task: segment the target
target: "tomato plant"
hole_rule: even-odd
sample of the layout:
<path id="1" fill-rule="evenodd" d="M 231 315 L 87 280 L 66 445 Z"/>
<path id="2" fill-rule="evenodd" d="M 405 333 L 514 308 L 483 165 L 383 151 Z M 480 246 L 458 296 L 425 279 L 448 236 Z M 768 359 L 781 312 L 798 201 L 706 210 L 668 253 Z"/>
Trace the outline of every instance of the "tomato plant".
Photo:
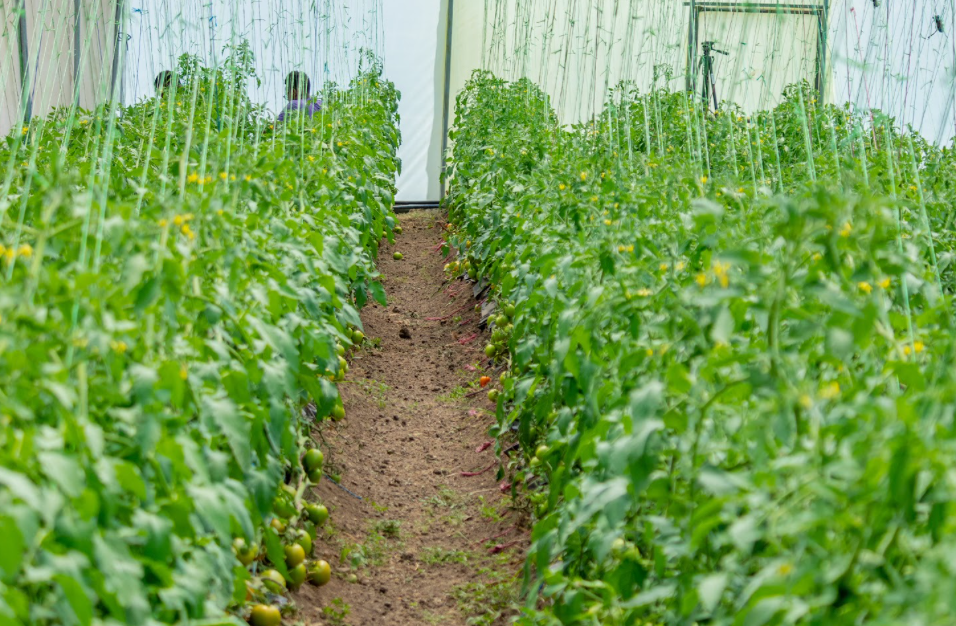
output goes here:
<path id="1" fill-rule="evenodd" d="M 374 263 L 380 238 L 391 235 L 397 144 L 397 93 L 372 60 L 346 89 L 328 88 L 323 113 L 278 124 L 250 103 L 242 88 L 252 57 L 241 47 L 224 69 L 208 70 L 186 56 L 168 98 L 125 108 L 106 105 L 94 111 L 61 110 L 14 133 L 0 143 L 0 161 L 6 165 L 0 196 L 0 523 L 0 622 L 7 624 L 171 623 L 222 616 L 226 610 L 244 616 L 249 572 L 262 573 L 266 555 L 283 577 L 288 573 L 274 518 L 276 502 L 292 503 L 293 522 L 303 519 L 301 501 L 307 468 L 321 476 L 319 455 L 310 452 L 310 469 L 300 465 L 311 431 L 301 409 L 311 401 L 321 419 L 341 406 L 334 379 L 343 367 L 337 350 L 351 345 L 359 310 L 370 297 L 385 302 Z"/>
<path id="2" fill-rule="evenodd" d="M 877 112 L 862 114 L 816 102 L 807 84 L 788 87 L 781 106 L 748 117 L 728 104 L 714 115 L 687 94 L 616 89 L 599 119 L 570 128 L 560 125 L 545 94 L 527 80 L 511 83 L 477 72 L 458 100 L 449 210 L 454 226 L 448 240 L 463 258 L 450 272 L 467 264 L 489 281 L 501 309 L 513 314 L 495 434 L 520 442 L 524 455 L 512 461 L 515 488 L 535 505 L 527 604 L 518 624 L 944 624 L 956 607 L 952 586 L 953 421 L 951 403 L 956 387 L 952 358 L 953 152 L 935 148 Z"/>

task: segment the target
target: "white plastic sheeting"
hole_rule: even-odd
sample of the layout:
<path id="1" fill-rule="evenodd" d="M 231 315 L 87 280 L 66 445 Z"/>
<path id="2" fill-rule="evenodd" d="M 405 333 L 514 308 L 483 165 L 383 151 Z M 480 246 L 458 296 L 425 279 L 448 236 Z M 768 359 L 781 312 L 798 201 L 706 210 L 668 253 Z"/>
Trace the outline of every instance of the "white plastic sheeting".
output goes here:
<path id="1" fill-rule="evenodd" d="M 687 86 L 690 1 L 684 0 L 157 0 L 124 0 L 127 22 L 119 43 L 127 59 L 121 82 L 122 101 L 129 103 L 153 94 L 153 80 L 160 71 L 173 68 L 183 52 L 198 54 L 206 63 L 217 63 L 226 45 L 248 40 L 256 56 L 257 81 L 250 83 L 252 98 L 276 113 L 284 103 L 283 77 L 292 69 L 307 71 L 316 87 L 326 80 L 345 83 L 355 74 L 363 47 L 385 56 L 387 74 L 402 91 L 403 172 L 399 180 L 399 200 L 433 200 L 439 198 L 447 17 L 453 1 L 449 89 L 452 120 L 455 99 L 474 69 L 487 68 L 506 78 L 527 76 L 545 88 L 565 123 L 587 120 L 602 109 L 608 88 L 627 78 L 644 91 L 658 85 L 680 90 Z M 827 6 L 828 22 L 825 54 L 826 101 L 881 110 L 920 131 L 931 143 L 948 144 L 956 133 L 956 0 L 882 0 L 877 8 L 868 0 L 793 0 L 755 3 L 766 6 Z M 86 109 L 107 98 L 113 61 L 115 0 L 22 0 L 26 11 L 28 95 L 38 116 L 70 103 L 75 93 L 74 72 L 78 69 L 80 105 Z M 818 60 L 819 33 L 811 16 L 736 10 L 724 13 L 702 11 L 696 41 L 713 40 L 732 54 L 716 58 L 717 93 L 752 111 L 775 105 L 783 86 L 801 78 L 814 81 Z M 20 0 L 0 0 L 0 135 L 17 124 L 22 108 L 17 9 Z M 79 43 L 72 40 L 76 5 L 82 13 Z M 698 5 L 736 5 L 722 0 L 696 0 Z M 944 33 L 934 32 L 936 15 L 944 26 Z M 81 51 L 78 67 L 74 68 L 76 43 Z M 693 90 L 700 93 L 700 76 Z"/>
<path id="2" fill-rule="evenodd" d="M 747 113 L 770 109 L 780 103 L 784 89 L 788 85 L 804 80 L 814 84 L 817 73 L 819 44 L 817 15 L 790 13 L 752 13 L 706 12 L 700 14 L 698 42 L 714 41 L 725 54 L 713 53 L 715 79 L 718 98 L 738 103 Z M 698 73 L 698 94 L 704 77 Z"/>
<path id="3" fill-rule="evenodd" d="M 730 9 L 725 12 L 702 10 L 698 24 L 698 61 L 701 42 L 713 40 L 730 55 L 716 57 L 717 96 L 731 100 L 750 112 L 777 104 L 784 86 L 803 78 L 815 84 L 818 62 L 827 67 L 823 79 L 826 101 L 865 108 L 876 107 L 919 130 L 930 142 L 947 144 L 956 133 L 954 70 L 956 63 L 956 0 L 881 0 L 877 10 L 872 0 L 769 0 L 745 3 L 722 0 L 697 0 L 697 6 Z M 602 109 L 608 89 L 622 80 L 633 81 L 643 92 L 657 86 L 679 89 L 687 87 L 690 0 L 459 0 L 455 3 L 450 86 L 454 100 L 475 68 L 489 69 L 506 78 L 528 77 L 547 90 L 562 122 L 574 123 L 589 119 Z M 826 41 L 822 51 L 817 19 L 794 9 L 825 8 L 827 16 Z M 946 32 L 933 34 L 937 14 Z M 696 76 L 695 93 L 700 93 L 702 77 Z"/>
<path id="4" fill-rule="evenodd" d="M 107 98 L 114 48 L 115 0 L 0 0 L 2 9 L 0 16 L 0 70 L 0 135 L 4 135 L 21 120 L 28 108 L 20 95 L 25 93 L 32 116 L 47 116 L 54 108 L 70 106 L 78 94 L 80 107 L 90 108 Z M 18 6 L 23 8 L 23 32 L 27 54 L 24 65 L 26 71 L 22 77 L 20 68 L 21 34 Z M 80 34 L 79 41 L 74 41 L 78 25 Z M 77 24 L 77 9 L 80 16 Z"/>
<path id="5" fill-rule="evenodd" d="M 17 32 L 19 19 L 14 11 L 14 0 L 0 0 L 0 136 L 5 136 L 16 123 L 21 103 L 20 56 Z"/>
<path id="6" fill-rule="evenodd" d="M 128 61 L 124 75 L 124 103 L 131 103 L 154 94 L 154 78 L 163 70 L 175 70 L 180 56 L 186 53 L 198 56 L 206 65 L 217 66 L 228 52 L 227 47 L 247 42 L 255 57 L 256 74 L 247 85 L 251 99 L 277 114 L 285 104 L 285 78 L 290 71 L 303 71 L 309 75 L 314 91 L 327 81 L 345 85 L 357 73 L 363 49 L 381 55 L 383 51 L 381 0 L 317 0 L 306 2 L 292 2 L 285 0 L 212 0 L 201 2 L 190 0 L 127 0 L 129 7 Z"/>
<path id="7" fill-rule="evenodd" d="M 849 102 L 861 109 L 878 109 L 917 130 L 929 141 L 941 145 L 950 143 L 956 133 L 956 0 L 909 0 L 905 2 L 885 0 L 875 9 L 872 0 L 841 0 L 831 9 L 830 22 L 833 90 L 837 102 Z M 936 32 L 934 16 L 939 16 L 944 28 L 943 34 Z"/>
<path id="8" fill-rule="evenodd" d="M 402 161 L 402 172 L 399 178 L 397 200 L 413 202 L 439 200 L 441 196 L 440 176 L 442 161 L 441 155 L 445 74 L 445 47 L 447 28 L 447 3 L 440 0 L 386 0 L 385 11 L 385 64 L 386 74 L 402 93 L 400 109 L 403 143 L 398 153 Z"/>
<path id="9" fill-rule="evenodd" d="M 209 65 L 221 61 L 225 47 L 247 41 L 255 55 L 256 77 L 248 83 L 250 98 L 275 114 L 285 105 L 284 77 L 293 69 L 308 73 L 316 90 L 325 81 L 346 85 L 358 69 L 363 48 L 384 56 L 386 76 L 394 81 L 403 95 L 400 109 L 403 143 L 399 153 L 404 166 L 398 182 L 398 200 L 415 201 L 440 199 L 441 130 L 444 71 L 445 24 L 442 0 L 409 0 L 380 2 L 375 0 L 317 0 L 313 2 L 291 2 L 287 0 L 215 1 L 199 3 L 189 0 L 129 0 L 130 10 L 128 65 L 124 77 L 124 102 L 130 103 L 154 94 L 154 79 L 160 71 L 176 68 L 178 58 L 186 52 L 200 56 Z"/>

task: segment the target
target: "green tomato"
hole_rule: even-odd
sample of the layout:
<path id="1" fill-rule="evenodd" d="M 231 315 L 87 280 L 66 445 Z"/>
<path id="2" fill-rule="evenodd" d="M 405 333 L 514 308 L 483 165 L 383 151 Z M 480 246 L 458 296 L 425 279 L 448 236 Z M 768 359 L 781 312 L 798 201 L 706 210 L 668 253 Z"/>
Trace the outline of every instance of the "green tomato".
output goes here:
<path id="1" fill-rule="evenodd" d="M 325 560 L 318 560 L 309 566 L 308 571 L 308 579 L 311 584 L 318 586 L 322 586 L 328 583 L 331 579 L 331 567 Z"/>
<path id="2" fill-rule="evenodd" d="M 538 459 L 543 459 L 547 456 L 550 451 L 549 446 L 542 444 L 537 447 L 535 455 Z"/>
<path id="3" fill-rule="evenodd" d="M 345 410 L 343 404 L 336 404 L 333 408 L 331 414 L 332 418 L 337 421 L 344 419 L 345 415 Z"/>
<path id="4" fill-rule="evenodd" d="M 498 400 L 499 394 L 498 390 L 493 389 L 488 392 L 488 399 L 493 402 L 495 402 Z"/>
<path id="5" fill-rule="evenodd" d="M 307 569 L 305 563 L 301 563 L 295 567 L 288 570 L 289 576 L 287 579 L 288 586 L 293 590 L 297 589 L 305 582 L 307 575 Z"/>
<path id="6" fill-rule="evenodd" d="M 305 510 L 308 517 L 316 526 L 321 526 L 325 524 L 329 517 L 328 509 L 323 505 L 318 505 L 309 503 L 305 505 Z"/>
<path id="7" fill-rule="evenodd" d="M 273 510 L 280 518 L 289 519 L 297 514 L 297 510 L 293 502 L 283 496 L 280 496 L 274 501 Z"/>
<path id="8" fill-rule="evenodd" d="M 317 469 L 321 469 L 324 462 L 324 455 L 320 449 L 312 448 L 306 452 L 303 458 L 303 466 L 307 472 L 311 472 Z"/>
<path id="9" fill-rule="evenodd" d="M 490 358 L 494 357 L 497 351 L 497 347 L 492 344 L 488 344 L 485 348 L 485 352 L 486 356 Z"/>
<path id="10" fill-rule="evenodd" d="M 286 582 L 283 576 L 275 569 L 267 569 L 261 573 L 261 579 L 266 588 L 274 593 L 281 594 L 286 590 Z"/>
<path id="11" fill-rule="evenodd" d="M 402 260 L 403 258 L 403 254 L 399 252 L 395 252 L 393 255 L 394 260 Z"/>
<path id="12" fill-rule="evenodd" d="M 284 548 L 285 561 L 288 568 L 294 568 L 304 562 L 306 555 L 304 548 L 298 542 L 290 545 L 286 545 Z"/>
<path id="13" fill-rule="evenodd" d="M 309 533 L 303 530 L 297 531 L 297 536 L 294 542 L 303 548 L 306 558 L 310 557 L 313 552 L 313 540 Z"/>
<path id="14" fill-rule="evenodd" d="M 362 331 L 357 330 L 351 335 L 354 343 L 359 344 L 364 340 L 365 336 Z"/>
<path id="15" fill-rule="evenodd" d="M 238 560 L 244 565 L 248 567 L 251 563 L 255 561 L 259 553 L 257 544 L 251 546 L 242 538 L 236 538 L 233 543 L 233 548 Z"/>

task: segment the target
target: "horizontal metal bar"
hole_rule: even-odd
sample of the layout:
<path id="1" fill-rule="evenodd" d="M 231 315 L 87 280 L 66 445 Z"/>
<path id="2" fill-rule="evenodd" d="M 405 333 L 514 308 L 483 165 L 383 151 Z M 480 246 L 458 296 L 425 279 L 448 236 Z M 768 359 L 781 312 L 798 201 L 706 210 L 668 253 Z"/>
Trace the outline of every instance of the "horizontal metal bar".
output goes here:
<path id="1" fill-rule="evenodd" d="M 717 12 L 775 14 L 793 14 L 816 15 L 823 13 L 826 9 L 822 6 L 802 5 L 764 4 L 744 3 L 734 4 L 710 2 L 695 3 L 695 8 L 700 12 Z M 684 2 L 685 7 L 693 6 L 688 2 Z"/>

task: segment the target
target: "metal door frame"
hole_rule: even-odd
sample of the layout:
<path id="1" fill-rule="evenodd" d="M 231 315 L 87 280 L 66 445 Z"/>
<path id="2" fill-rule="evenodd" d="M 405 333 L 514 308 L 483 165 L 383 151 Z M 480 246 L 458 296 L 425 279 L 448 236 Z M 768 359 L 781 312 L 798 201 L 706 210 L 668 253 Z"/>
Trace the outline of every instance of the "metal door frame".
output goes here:
<path id="1" fill-rule="evenodd" d="M 828 35 L 829 11 L 829 0 L 822 0 L 821 4 L 814 5 L 800 4 L 788 4 L 749 2 L 730 2 L 714 0 L 690 0 L 684 2 L 684 6 L 689 8 L 690 15 L 688 35 L 686 90 L 693 93 L 696 89 L 698 76 L 697 65 L 697 49 L 699 37 L 699 27 L 701 14 L 706 12 L 721 13 L 752 13 L 763 14 L 767 13 L 816 16 L 818 31 L 816 70 L 813 87 L 819 92 L 822 103 L 826 87 L 826 55 Z"/>

